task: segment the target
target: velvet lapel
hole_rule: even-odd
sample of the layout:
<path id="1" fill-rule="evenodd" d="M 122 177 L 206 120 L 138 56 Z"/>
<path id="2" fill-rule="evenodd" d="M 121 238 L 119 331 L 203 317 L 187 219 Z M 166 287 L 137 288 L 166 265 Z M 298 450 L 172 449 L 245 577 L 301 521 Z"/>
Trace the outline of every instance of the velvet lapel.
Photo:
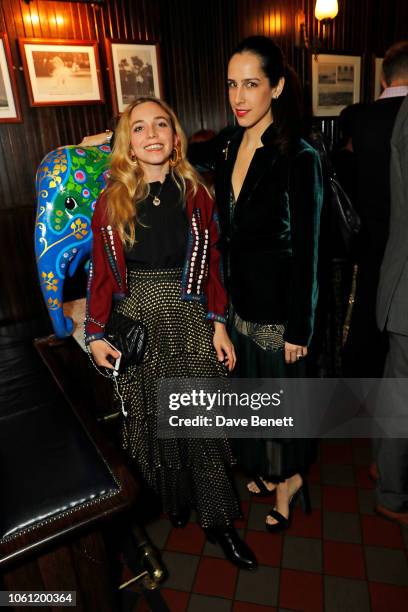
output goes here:
<path id="1" fill-rule="evenodd" d="M 263 147 L 258 148 L 255 152 L 242 186 L 238 199 L 236 203 L 236 207 L 240 207 L 246 205 L 250 200 L 254 191 L 262 177 L 271 172 L 272 167 L 275 163 L 277 156 L 277 150 L 265 144 Z"/>
<path id="2" fill-rule="evenodd" d="M 222 157 L 221 158 L 220 188 L 220 192 L 217 191 L 217 201 L 220 214 L 222 221 L 223 232 L 228 236 L 230 225 L 230 205 L 231 179 L 233 168 L 241 141 L 243 136 L 244 130 L 239 128 L 236 133 L 232 134 L 230 139 L 226 143 L 224 148 L 221 153 Z"/>
<path id="3" fill-rule="evenodd" d="M 250 202 L 253 192 L 257 186 L 262 177 L 271 172 L 271 170 L 276 161 L 278 149 L 275 144 L 276 132 L 274 125 L 272 123 L 262 135 L 261 139 L 264 146 L 258 148 L 255 152 L 240 192 L 236 206 L 241 207 Z"/>

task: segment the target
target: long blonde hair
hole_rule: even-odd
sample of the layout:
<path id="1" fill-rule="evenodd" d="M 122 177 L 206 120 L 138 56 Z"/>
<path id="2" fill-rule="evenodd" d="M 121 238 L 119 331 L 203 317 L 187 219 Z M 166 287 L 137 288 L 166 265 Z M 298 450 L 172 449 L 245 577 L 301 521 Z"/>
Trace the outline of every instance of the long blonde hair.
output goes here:
<path id="1" fill-rule="evenodd" d="M 187 139 L 173 110 L 163 101 L 154 97 L 139 97 L 130 104 L 122 114 L 115 131 L 115 140 L 111 158 L 109 183 L 106 190 L 108 219 L 111 225 L 117 229 L 123 243 L 127 246 L 132 246 L 136 240 L 136 227 L 139 222 L 138 205 L 149 195 L 149 185 L 146 181 L 143 171 L 140 165 L 130 158 L 130 120 L 131 114 L 135 107 L 147 102 L 153 102 L 159 105 L 169 117 L 171 126 L 179 141 L 178 147 L 180 155 L 178 163 L 171 169 L 171 173 L 184 199 L 188 187 L 189 192 L 196 195 L 199 184 L 206 188 L 201 178 L 186 158 Z"/>

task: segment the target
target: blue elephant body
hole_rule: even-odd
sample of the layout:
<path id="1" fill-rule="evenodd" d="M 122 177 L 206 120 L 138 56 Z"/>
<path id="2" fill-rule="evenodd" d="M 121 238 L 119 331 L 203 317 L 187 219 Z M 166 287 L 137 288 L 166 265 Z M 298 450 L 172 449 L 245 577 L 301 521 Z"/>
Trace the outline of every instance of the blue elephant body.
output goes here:
<path id="1" fill-rule="evenodd" d="M 42 161 L 37 171 L 36 180 L 37 213 L 35 227 L 35 251 L 40 284 L 43 296 L 57 337 L 62 338 L 71 335 L 73 328 L 72 320 L 64 315 L 62 307 L 64 281 L 67 275 L 72 276 L 80 264 L 89 260 L 92 247 L 91 221 L 97 198 L 106 185 L 109 161 L 111 150 L 107 144 L 96 147 L 63 146 L 47 154 Z"/>

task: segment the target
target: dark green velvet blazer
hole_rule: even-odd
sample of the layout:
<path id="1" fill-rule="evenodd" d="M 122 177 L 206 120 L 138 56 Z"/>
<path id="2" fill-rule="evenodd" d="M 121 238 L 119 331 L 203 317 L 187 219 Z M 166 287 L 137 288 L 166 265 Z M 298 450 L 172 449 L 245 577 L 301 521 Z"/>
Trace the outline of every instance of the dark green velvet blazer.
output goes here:
<path id="1" fill-rule="evenodd" d="M 239 128 L 225 130 L 211 142 L 191 146 L 189 152 L 190 161 L 202 169 L 212 169 L 214 173 L 216 202 L 219 209 L 224 252 L 227 260 L 227 285 L 232 303 L 239 316 L 248 321 L 263 323 L 285 323 L 285 341 L 300 345 L 309 345 L 313 331 L 314 315 L 318 295 L 317 278 L 317 261 L 320 215 L 323 196 L 321 167 L 318 153 L 302 139 L 293 144 L 287 156 L 280 154 L 275 143 L 275 130 L 272 124 L 262 136 L 263 147 L 257 148 L 235 206 L 232 220 L 230 214 L 231 175 L 244 130 Z"/>

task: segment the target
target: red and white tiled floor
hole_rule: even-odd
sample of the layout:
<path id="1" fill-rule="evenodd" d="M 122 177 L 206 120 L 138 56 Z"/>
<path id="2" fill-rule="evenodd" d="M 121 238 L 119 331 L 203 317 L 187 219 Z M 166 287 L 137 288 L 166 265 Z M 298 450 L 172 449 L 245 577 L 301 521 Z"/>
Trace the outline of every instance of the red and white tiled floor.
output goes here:
<path id="1" fill-rule="evenodd" d="M 169 574 L 160 591 L 171 612 L 287 612 L 294 611 L 317 612 L 402 612 L 408 609 L 408 530 L 374 515 L 374 484 L 369 478 L 367 468 L 371 460 L 371 446 L 368 440 L 333 440 L 320 443 L 320 461 L 314 465 L 309 478 L 313 509 L 311 516 L 305 516 L 299 507 L 295 509 L 292 527 L 284 535 L 270 534 L 264 530 L 264 519 L 271 503 L 270 499 L 250 499 L 243 476 L 236 476 L 245 518 L 236 525 L 256 554 L 260 567 L 254 572 L 239 570 L 224 559 L 220 550 L 207 542 L 201 529 L 192 521 L 184 530 L 173 529 L 167 519 L 162 517 L 147 527 L 151 539 L 160 550 Z M 137 607 L 138 612 L 145 612 L 145 603 Z"/>

